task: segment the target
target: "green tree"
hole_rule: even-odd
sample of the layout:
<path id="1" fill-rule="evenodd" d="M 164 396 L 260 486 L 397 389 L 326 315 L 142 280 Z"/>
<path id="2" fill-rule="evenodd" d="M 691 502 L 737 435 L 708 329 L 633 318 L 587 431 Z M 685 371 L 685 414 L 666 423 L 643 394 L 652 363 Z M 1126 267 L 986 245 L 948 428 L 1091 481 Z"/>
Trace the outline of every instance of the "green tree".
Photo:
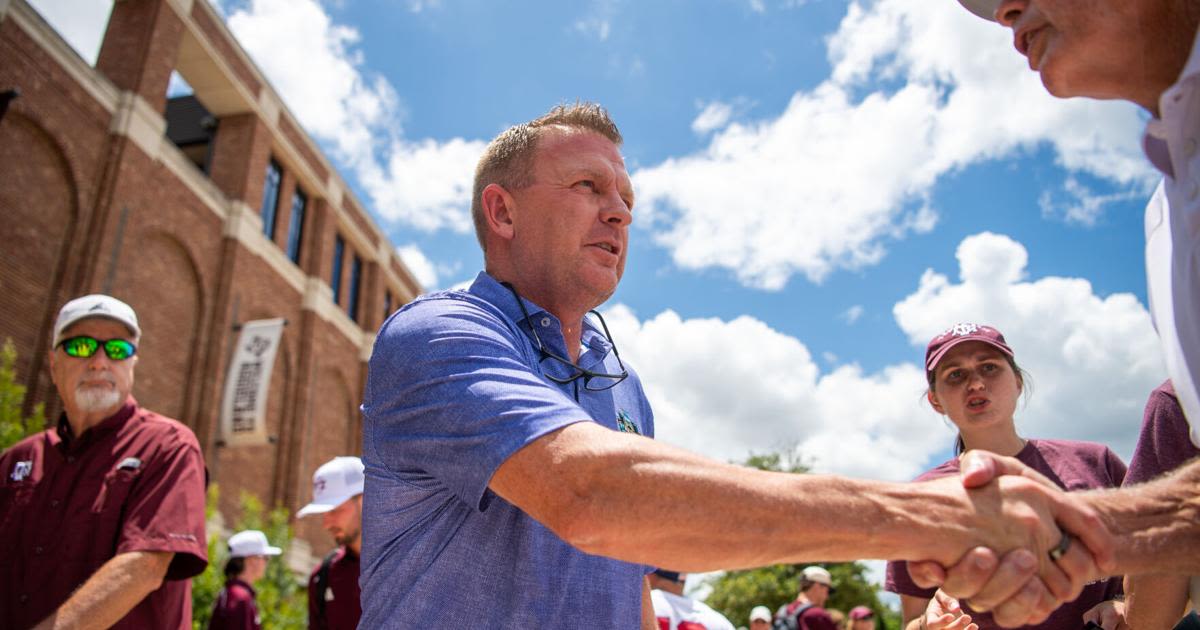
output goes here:
<path id="1" fill-rule="evenodd" d="M 43 403 L 35 405 L 32 415 L 27 418 L 22 415 L 22 408 L 27 388 L 16 381 L 16 368 L 17 352 L 11 339 L 6 338 L 0 349 L 0 451 L 5 450 L 25 437 L 43 429 L 45 424 Z"/>
<path id="2" fill-rule="evenodd" d="M 706 583 L 713 589 L 705 602 L 738 625 L 747 619 L 753 606 L 765 605 L 773 612 L 797 597 L 800 574 L 804 567 L 814 564 L 825 567 L 832 575 L 836 590 L 824 607 L 847 611 L 854 606 L 865 605 L 876 611 L 879 630 L 899 628 L 899 614 L 879 601 L 877 587 L 868 582 L 865 576 L 866 566 L 856 562 L 830 564 L 824 563 L 782 564 L 748 570 L 727 572 L 707 579 Z M 741 465 L 770 471 L 803 474 L 808 472 L 809 467 L 793 447 L 776 452 L 763 454 L 751 454 Z"/>
<path id="3" fill-rule="evenodd" d="M 307 597 L 304 578 L 291 572 L 284 559 L 295 535 L 289 523 L 289 512 L 281 506 L 266 513 L 260 499 L 244 491 L 240 494 L 241 514 L 232 531 L 255 529 L 263 531 L 271 544 L 283 549 L 283 555 L 269 561 L 265 577 L 255 583 L 256 602 L 264 630 L 287 630 L 304 628 L 307 623 Z M 224 566 L 228 555 L 226 540 L 210 535 L 208 549 L 210 562 L 204 573 L 193 579 L 193 630 L 202 630 L 207 627 L 211 614 L 213 603 L 224 584 Z M 218 492 L 214 484 L 208 492 L 206 516 L 210 518 L 215 514 Z"/>

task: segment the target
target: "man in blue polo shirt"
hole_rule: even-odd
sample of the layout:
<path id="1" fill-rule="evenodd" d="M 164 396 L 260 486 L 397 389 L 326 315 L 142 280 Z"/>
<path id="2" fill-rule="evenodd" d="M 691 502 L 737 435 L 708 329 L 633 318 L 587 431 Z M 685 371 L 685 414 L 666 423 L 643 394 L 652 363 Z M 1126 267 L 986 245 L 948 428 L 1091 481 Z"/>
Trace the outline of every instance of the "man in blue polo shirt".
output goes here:
<path id="1" fill-rule="evenodd" d="M 537 120 L 507 129 L 490 144 L 476 171 L 473 214 L 486 265 L 469 289 L 425 295 L 398 311 L 382 326 L 371 358 L 364 398 L 364 465 L 361 628 L 472 627 L 654 628 L 654 617 L 644 575 L 657 566 L 694 572 L 809 560 L 847 560 L 865 557 L 933 560 L 947 566 L 977 543 L 1003 551 L 1023 546 L 1043 554 L 1062 537 L 1055 520 L 1082 538 L 1056 566 L 1042 566 L 1042 575 L 1067 596 L 1097 572 L 1090 550 L 1102 565 L 1112 553 L 1104 526 L 1079 501 L 1031 480 L 1007 477 L 983 489 L 967 491 L 953 478 L 922 484 L 898 484 L 759 471 L 724 464 L 655 442 L 653 415 L 636 373 L 621 359 L 601 316 L 591 311 L 613 295 L 624 269 L 635 195 L 618 148 L 622 137 L 604 109 L 587 103 L 556 108 Z"/>

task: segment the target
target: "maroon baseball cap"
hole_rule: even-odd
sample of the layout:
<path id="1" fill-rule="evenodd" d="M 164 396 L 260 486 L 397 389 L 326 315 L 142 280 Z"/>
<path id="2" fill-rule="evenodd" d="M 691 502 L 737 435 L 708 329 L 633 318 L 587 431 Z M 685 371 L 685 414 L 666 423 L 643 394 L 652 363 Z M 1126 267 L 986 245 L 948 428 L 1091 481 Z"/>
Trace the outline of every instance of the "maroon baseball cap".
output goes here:
<path id="1" fill-rule="evenodd" d="M 849 614 L 849 618 L 852 620 L 858 620 L 869 619 L 873 617 L 873 611 L 866 606 L 859 605 L 852 609 Z"/>
<path id="2" fill-rule="evenodd" d="M 927 346 L 925 364 L 927 373 L 932 372 L 938 363 L 950 349 L 961 343 L 969 341 L 980 341 L 991 345 L 1010 357 L 1014 354 L 1006 342 L 1002 333 L 993 327 L 971 323 L 958 323 L 933 338 Z"/>

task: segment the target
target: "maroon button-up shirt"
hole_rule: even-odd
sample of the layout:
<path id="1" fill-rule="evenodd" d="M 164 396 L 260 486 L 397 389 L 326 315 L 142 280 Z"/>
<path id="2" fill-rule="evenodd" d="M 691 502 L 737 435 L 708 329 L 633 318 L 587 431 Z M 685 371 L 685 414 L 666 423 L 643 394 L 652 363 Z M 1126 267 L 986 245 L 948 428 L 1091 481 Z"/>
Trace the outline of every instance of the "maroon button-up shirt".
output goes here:
<path id="1" fill-rule="evenodd" d="M 27 629 L 47 617 L 108 560 L 119 554 L 138 551 L 166 551 L 175 553 L 164 582 L 112 627 L 120 629 L 166 628 L 191 629 L 191 577 L 201 572 L 207 564 L 204 523 L 205 468 L 197 440 L 191 430 L 179 422 L 142 409 L 131 396 L 117 413 L 76 437 L 63 416 L 57 427 L 26 438 L 0 455 L 0 585 L 0 628 Z"/>
<path id="2" fill-rule="evenodd" d="M 354 630 L 358 625 L 361 613 L 359 579 L 360 569 L 359 557 L 343 545 L 335 550 L 328 575 L 328 584 L 323 595 L 324 603 L 323 615 L 321 611 L 318 577 L 321 567 L 317 567 L 310 576 L 308 587 L 309 613 L 309 630 Z"/>

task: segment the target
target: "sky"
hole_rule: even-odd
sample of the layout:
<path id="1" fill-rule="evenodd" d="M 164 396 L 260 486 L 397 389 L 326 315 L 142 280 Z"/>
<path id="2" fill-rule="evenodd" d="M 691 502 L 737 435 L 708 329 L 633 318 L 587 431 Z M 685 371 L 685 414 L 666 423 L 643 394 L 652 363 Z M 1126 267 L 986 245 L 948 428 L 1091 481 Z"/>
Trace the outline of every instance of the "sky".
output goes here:
<path id="1" fill-rule="evenodd" d="M 225 21 L 307 131 L 316 139 L 428 291 L 463 286 L 483 265 L 468 216 L 474 163 L 493 136 L 562 102 L 595 101 L 607 107 L 626 138 L 622 149 L 637 195 L 626 274 L 616 294 L 602 307 L 620 352 L 639 373 L 656 414 L 657 438 L 722 460 L 741 461 L 751 454 L 795 448 L 816 472 L 905 481 L 950 457 L 955 431 L 926 404 L 922 363 L 927 340 L 958 322 L 988 323 L 1002 330 L 1034 385 L 1015 417 L 1022 436 L 1102 441 L 1126 459 L 1132 453 L 1146 397 L 1166 377 L 1146 303 L 1142 210 L 1157 181 L 1139 147 L 1146 114 L 1130 104 L 1050 98 L 1001 27 L 970 15 L 952 0 L 525 0 L 221 0 Z M 34 0 L 34 4 L 86 60 L 95 60 L 110 3 L 87 0 Z"/>

